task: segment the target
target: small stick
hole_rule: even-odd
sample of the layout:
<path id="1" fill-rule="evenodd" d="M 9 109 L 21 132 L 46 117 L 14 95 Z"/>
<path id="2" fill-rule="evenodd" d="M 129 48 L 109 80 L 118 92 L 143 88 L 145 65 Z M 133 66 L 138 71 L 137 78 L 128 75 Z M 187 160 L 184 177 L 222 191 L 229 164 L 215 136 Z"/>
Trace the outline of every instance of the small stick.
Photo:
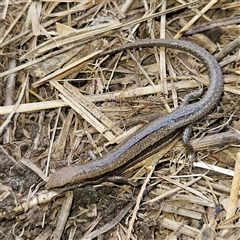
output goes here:
<path id="1" fill-rule="evenodd" d="M 237 208 L 238 195 L 239 191 L 240 181 L 240 152 L 238 152 L 236 158 L 236 160 L 234 174 L 232 182 L 232 188 L 231 190 L 229 202 L 226 217 L 226 219 L 228 219 L 234 216 Z M 226 236 L 229 232 L 229 230 L 228 229 L 224 229 L 222 233 L 222 237 Z"/>

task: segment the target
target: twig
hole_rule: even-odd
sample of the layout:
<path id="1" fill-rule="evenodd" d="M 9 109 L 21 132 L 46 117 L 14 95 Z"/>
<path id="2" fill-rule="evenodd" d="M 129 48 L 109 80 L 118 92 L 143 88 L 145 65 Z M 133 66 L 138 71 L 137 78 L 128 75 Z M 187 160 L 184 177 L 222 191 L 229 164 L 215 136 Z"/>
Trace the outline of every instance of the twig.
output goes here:
<path id="1" fill-rule="evenodd" d="M 15 92 L 16 78 L 16 74 L 10 74 L 7 80 L 6 92 L 6 96 L 4 105 L 6 106 L 14 104 L 14 100 L 15 98 L 14 96 Z M 11 140 L 13 133 L 12 135 L 13 130 L 12 128 L 12 124 L 9 124 L 9 125 L 5 132 L 4 131 L 3 142 L 5 144 L 12 141 L 12 138 Z M 10 59 L 9 64 L 9 69 L 11 69 L 15 68 L 17 63 L 15 59 Z"/>
<path id="2" fill-rule="evenodd" d="M 239 189 L 240 185 L 240 152 L 238 152 L 236 157 L 236 161 L 234 173 L 232 183 L 232 188 L 231 190 L 229 202 L 226 217 L 226 219 L 228 219 L 234 216 L 237 208 L 238 196 Z M 222 237 L 226 236 L 229 231 L 227 230 L 223 230 L 222 235 Z"/>
<path id="3" fill-rule="evenodd" d="M 4 122 L 0 127 L 0 136 L 1 136 L 4 130 L 8 124 L 11 120 L 11 119 L 15 113 L 16 111 L 16 110 L 20 104 L 20 102 L 21 102 L 24 95 L 25 91 L 28 81 L 28 77 L 27 76 L 24 82 L 23 82 L 21 91 L 18 99 L 12 110 L 12 111 Z"/>
<path id="4" fill-rule="evenodd" d="M 133 212 L 131 219 L 129 222 L 129 225 L 127 233 L 127 238 L 125 239 L 129 240 L 130 238 L 133 227 L 134 221 L 135 223 L 136 215 L 137 213 L 139 208 L 142 197 L 146 188 L 146 186 L 150 180 L 151 177 L 155 169 L 155 165 L 154 165 L 149 173 L 146 178 L 143 184 L 136 200 L 136 204 L 134 209 Z"/>
<path id="5" fill-rule="evenodd" d="M 184 30 L 185 31 L 186 30 L 194 23 L 205 13 L 214 5 L 219 1 L 217 0 L 212 0 L 198 13 L 200 14 L 196 14 L 188 23 L 188 24 L 183 27 L 174 37 L 175 39 L 179 39 L 182 35 Z"/>
<path id="6" fill-rule="evenodd" d="M 51 237 L 52 240 L 58 240 L 62 239 L 62 234 L 66 224 L 69 214 L 72 205 L 73 197 L 73 193 L 72 191 L 68 191 L 66 194 L 66 198 L 63 203 L 62 206 L 61 210 L 57 223 L 56 228 L 53 233 Z"/>
<path id="7" fill-rule="evenodd" d="M 135 88 L 136 89 L 127 89 L 129 90 L 123 92 L 121 91 L 103 94 L 97 94 L 89 96 L 85 96 L 89 101 L 94 102 L 102 102 L 107 100 L 105 99 L 121 99 L 152 94 L 157 93 L 162 91 L 162 86 L 160 85 L 155 85 L 154 88 L 151 86 Z M 68 104 L 60 100 L 57 100 L 53 101 L 41 102 L 35 103 L 21 104 L 16 110 L 16 112 L 26 112 L 37 111 L 45 109 L 56 108 L 60 107 L 69 106 Z M 185 89 L 197 88 L 197 84 L 196 81 L 192 80 L 187 81 L 183 80 L 184 81 L 176 82 L 174 87 L 178 90 Z M 15 106 L 6 106 L 4 107 L 0 107 L 0 115 L 7 114 L 11 113 L 11 112 Z M 168 85 L 168 89 L 171 89 L 171 85 L 169 83 Z"/>
<path id="8" fill-rule="evenodd" d="M 82 240 L 89 240 L 94 238 L 101 234 L 105 233 L 106 232 L 111 229 L 122 220 L 122 219 L 129 211 L 135 203 L 135 200 L 134 202 L 130 202 L 126 207 L 119 212 L 119 213 L 111 222 L 96 230 L 91 233 L 83 238 Z"/>

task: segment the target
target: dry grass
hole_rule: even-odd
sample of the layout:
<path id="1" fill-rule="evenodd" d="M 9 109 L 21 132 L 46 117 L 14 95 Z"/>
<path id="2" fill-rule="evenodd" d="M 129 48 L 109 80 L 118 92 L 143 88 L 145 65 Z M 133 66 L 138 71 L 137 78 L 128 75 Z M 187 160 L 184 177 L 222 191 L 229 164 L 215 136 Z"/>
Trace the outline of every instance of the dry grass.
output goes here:
<path id="1" fill-rule="evenodd" d="M 0 239 L 91 239 L 95 237 L 100 239 L 240 239 L 238 202 L 240 178 L 239 128 L 239 44 L 239 5 L 238 1 L 139 1 L 106 1 L 74 0 L 12 1 L 4 0 L 0 2 L 0 70 L 0 143 L 0 177 L 1 181 L 0 196 Z M 140 187 L 136 188 L 122 184 L 107 183 L 95 184 L 82 188 L 65 188 L 53 190 L 46 189 L 45 183 L 52 172 L 68 164 L 73 164 L 103 155 L 110 144 L 118 143 L 148 122 L 177 108 L 185 94 L 197 88 L 197 80 L 208 87 L 208 76 L 202 65 L 190 56 L 182 52 L 156 47 L 125 52 L 106 59 L 93 59 L 97 54 L 107 49 L 146 38 L 167 38 L 184 39 L 198 44 L 212 53 L 219 62 L 224 74 L 224 94 L 218 108 L 193 126 L 194 133 L 191 141 L 199 161 L 189 165 L 179 136 L 165 148 L 124 172 L 125 176 L 139 183 Z"/>

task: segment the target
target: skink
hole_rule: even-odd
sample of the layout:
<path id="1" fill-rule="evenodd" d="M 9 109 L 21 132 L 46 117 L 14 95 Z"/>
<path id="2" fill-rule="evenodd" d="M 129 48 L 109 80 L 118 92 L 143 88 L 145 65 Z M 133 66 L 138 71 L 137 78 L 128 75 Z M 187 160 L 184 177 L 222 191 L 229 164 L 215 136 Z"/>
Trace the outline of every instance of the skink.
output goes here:
<path id="1" fill-rule="evenodd" d="M 141 159 L 141 155 L 158 144 L 164 143 L 166 139 L 175 134 L 176 134 L 176 131 L 186 126 L 199 120 L 215 108 L 219 101 L 223 90 L 223 78 L 221 70 L 216 60 L 209 52 L 197 45 L 187 41 L 179 40 L 161 39 L 149 40 L 144 40 L 128 44 L 102 52 L 97 56 L 100 57 L 110 55 L 129 49 L 157 46 L 181 50 L 189 53 L 201 61 L 207 68 L 210 78 L 208 89 L 203 97 L 200 101 L 182 107 L 177 109 L 165 116 L 157 119 L 144 127 L 127 139 L 124 143 L 120 144 L 111 151 L 105 156 L 95 161 L 91 161 L 83 164 L 70 165 L 57 171 L 51 175 L 47 184 L 47 188 L 59 187 L 68 184 L 82 183 L 105 175 L 120 169 L 137 159 Z"/>

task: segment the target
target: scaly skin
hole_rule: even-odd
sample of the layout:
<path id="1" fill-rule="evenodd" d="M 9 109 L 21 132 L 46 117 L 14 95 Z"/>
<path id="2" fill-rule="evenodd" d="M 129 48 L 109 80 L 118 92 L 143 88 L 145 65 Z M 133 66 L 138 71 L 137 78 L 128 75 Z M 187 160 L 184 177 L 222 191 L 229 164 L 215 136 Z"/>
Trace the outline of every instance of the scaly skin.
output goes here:
<path id="1" fill-rule="evenodd" d="M 216 60 L 209 52 L 195 44 L 186 41 L 167 39 L 160 39 L 150 40 L 146 39 L 141 41 L 128 44 L 103 52 L 97 56 L 100 57 L 114 54 L 124 50 L 129 49 L 158 46 L 181 50 L 189 53 L 201 61 L 206 67 L 210 76 L 210 83 L 208 89 L 202 99 L 196 103 L 190 104 L 177 109 L 165 116 L 157 119 L 144 127 L 131 136 L 123 143 L 119 145 L 102 158 L 95 161 L 91 161 L 83 164 L 72 165 L 62 168 L 51 175 L 47 183 L 47 187 L 50 188 L 59 187 L 68 184 L 82 183 L 89 180 L 99 178 L 122 168 L 134 160 L 135 163 L 137 158 L 154 148 L 159 143 L 163 143 L 170 137 L 174 136 L 175 132 L 190 124 L 198 121 L 215 108 L 219 101 L 223 90 L 223 78 L 221 70 Z"/>

